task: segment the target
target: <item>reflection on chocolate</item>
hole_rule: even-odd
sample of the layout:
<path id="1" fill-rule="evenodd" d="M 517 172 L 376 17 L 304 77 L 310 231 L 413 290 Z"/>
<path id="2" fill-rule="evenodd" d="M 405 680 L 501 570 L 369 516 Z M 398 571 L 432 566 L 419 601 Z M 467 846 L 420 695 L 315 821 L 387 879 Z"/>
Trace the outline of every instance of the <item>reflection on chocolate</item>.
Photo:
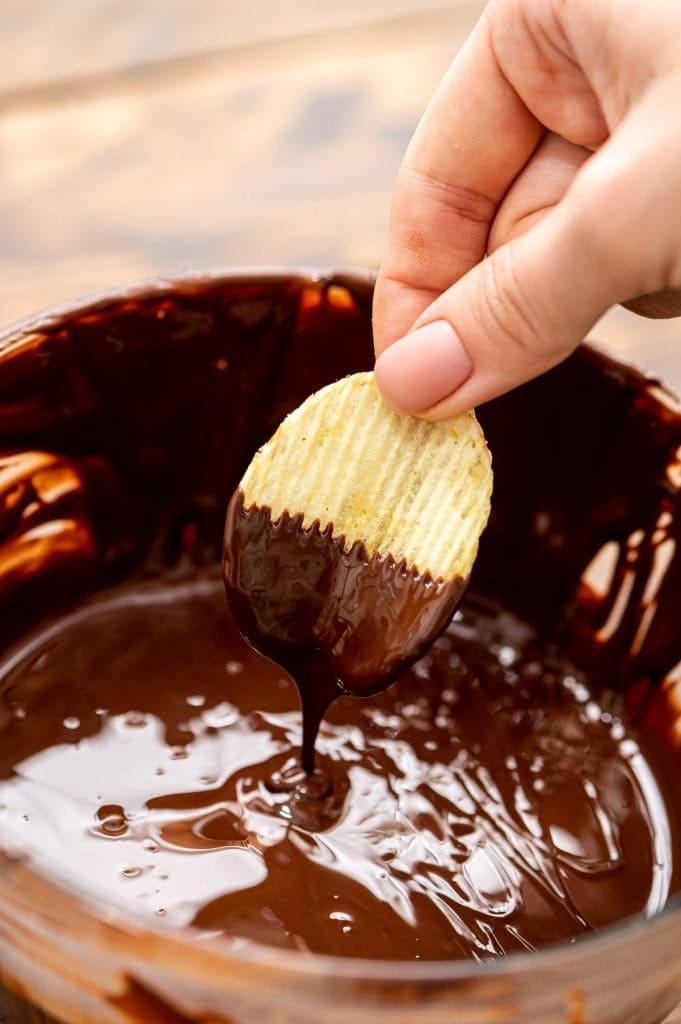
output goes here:
<path id="1" fill-rule="evenodd" d="M 495 461 L 495 501 L 468 596 L 447 634 L 381 697 L 336 700 L 320 730 L 318 771 L 305 791 L 296 765 L 302 725 L 289 679 L 240 640 L 228 617 L 218 575 L 224 507 L 254 450 L 305 396 L 333 378 L 370 366 L 369 287 L 341 279 L 313 281 L 300 277 L 225 282 L 206 280 L 149 289 L 29 328 L 0 348 L 0 564 L 11 569 L 0 588 L 0 641 L 17 645 L 2 657 L 0 841 L 69 872 L 85 889 L 145 913 L 154 924 L 190 925 L 278 945 L 389 958 L 487 957 L 583 933 L 633 912 L 654 913 L 679 886 L 679 760 L 681 556 L 679 549 L 681 414 L 672 399 L 637 374 L 586 348 L 542 378 L 479 410 Z M 87 593 L 129 581 L 82 606 Z"/>
<path id="2" fill-rule="evenodd" d="M 430 654 L 380 697 L 337 700 L 320 730 L 318 772 L 302 785 L 297 762 L 302 722 L 292 682 L 242 640 L 226 616 L 220 580 L 205 575 L 171 582 L 133 584 L 106 595 L 34 636 L 0 666 L 5 705 L 24 709 L 3 732 L 0 792 L 3 827 L 33 855 L 51 861 L 103 898 L 180 927 L 193 923 L 204 930 L 301 950 L 378 958 L 481 959 L 580 934 L 638 911 L 653 913 L 666 903 L 678 859 L 678 833 L 665 808 L 664 774 L 657 782 L 624 714 L 622 700 L 609 692 L 596 701 L 581 674 L 516 618 L 470 597 Z"/>
<path id="3" fill-rule="evenodd" d="M 321 532 L 317 523 L 308 529 L 302 528 L 302 517 L 285 514 L 274 523 L 269 508 L 244 508 L 243 492 L 238 487 L 229 503 L 226 521 L 223 572 L 232 616 L 240 631 L 260 651 L 290 672 L 300 693 L 303 716 L 302 765 L 309 774 L 314 768 L 314 744 L 320 722 L 332 700 L 342 694 L 368 695 L 385 688 L 424 652 L 449 621 L 466 585 L 460 577 L 444 582 L 409 568 L 389 557 L 370 556 L 360 541 L 344 551 L 343 538 L 334 538 L 332 525 Z"/>

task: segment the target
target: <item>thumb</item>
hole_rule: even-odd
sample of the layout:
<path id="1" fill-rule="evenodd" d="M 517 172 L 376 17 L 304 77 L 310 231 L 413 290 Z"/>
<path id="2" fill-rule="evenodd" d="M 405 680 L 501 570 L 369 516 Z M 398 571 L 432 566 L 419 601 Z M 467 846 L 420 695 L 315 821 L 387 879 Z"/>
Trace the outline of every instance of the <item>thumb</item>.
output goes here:
<path id="1" fill-rule="evenodd" d="M 454 416 L 503 393 L 553 367 L 575 349 L 603 313 L 616 302 L 635 293 L 634 283 L 623 279 L 617 255 L 608 253 L 609 244 L 597 235 L 593 217 L 562 202 L 523 235 L 515 238 L 478 264 L 427 308 L 407 335 L 386 349 L 376 361 L 376 380 L 385 398 L 397 411 L 435 420 Z"/>

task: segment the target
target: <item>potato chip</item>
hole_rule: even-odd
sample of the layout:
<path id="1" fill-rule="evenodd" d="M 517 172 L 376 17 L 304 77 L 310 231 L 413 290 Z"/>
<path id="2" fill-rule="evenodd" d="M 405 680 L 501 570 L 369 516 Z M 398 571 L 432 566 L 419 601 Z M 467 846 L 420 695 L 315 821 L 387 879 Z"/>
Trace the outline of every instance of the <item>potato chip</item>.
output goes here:
<path id="1" fill-rule="evenodd" d="M 330 527 L 335 538 L 342 538 L 346 550 L 360 540 L 369 554 L 388 556 L 438 580 L 469 576 L 477 553 L 478 541 L 489 516 L 492 485 L 491 458 L 481 429 L 473 411 L 435 424 L 396 414 L 382 398 L 371 372 L 351 375 L 316 392 L 285 419 L 269 442 L 256 453 L 240 484 L 245 506 L 268 507 L 274 522 L 286 512 L 291 516 L 302 515 L 303 528 L 318 523 L 321 532 Z"/>

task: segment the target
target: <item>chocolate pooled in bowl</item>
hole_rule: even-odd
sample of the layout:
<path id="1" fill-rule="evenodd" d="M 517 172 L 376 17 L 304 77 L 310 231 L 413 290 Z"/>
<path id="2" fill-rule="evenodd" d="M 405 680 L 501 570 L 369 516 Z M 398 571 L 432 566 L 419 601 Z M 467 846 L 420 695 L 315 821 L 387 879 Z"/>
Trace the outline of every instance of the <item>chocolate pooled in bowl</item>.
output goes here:
<path id="1" fill-rule="evenodd" d="M 283 277 L 198 279 L 132 291 L 28 327 L 0 350 L 0 468 L 2 548 L 0 842 L 31 869 L 153 935 L 157 968 L 185 930 L 206 956 L 224 934 L 235 957 L 257 974 L 264 947 L 290 949 L 303 964 L 317 962 L 309 953 L 398 962 L 434 1020 L 456 968 L 450 962 L 525 964 L 522 954 L 540 950 L 532 975 L 535 994 L 554 965 L 553 942 L 579 951 L 586 935 L 633 915 L 653 917 L 636 950 L 641 963 L 654 954 L 644 939 L 677 913 L 664 910 L 680 887 L 677 717 L 681 567 L 678 551 L 680 414 L 673 400 L 637 373 L 586 347 L 553 372 L 478 411 L 495 461 L 495 502 L 469 591 L 450 627 L 426 656 L 379 698 L 338 700 L 321 727 L 318 749 L 326 788 L 300 797 L 300 716 L 290 678 L 244 643 L 230 624 L 218 571 L 224 508 L 252 453 L 312 389 L 371 364 L 370 285 L 345 277 Z M 219 984 L 235 988 L 218 1019 L 267 1020 L 228 972 Z M 668 980 L 638 1004 L 638 1021 L 652 1022 L 670 1008 L 680 989 Z M 313 990 L 298 978 L 310 1007 L 283 1010 L 285 1020 L 322 1020 Z M 6 952 L 9 976 L 28 986 L 50 973 L 45 961 L 31 974 Z M 410 970 L 428 967 L 443 962 L 427 996 Z M 24 891 L 6 889 L 0 874 L 0 922 Z M 587 952 L 573 978 L 594 998 Z M 613 1005 L 590 1012 L 589 1021 L 627 1020 Z M 123 973 L 146 975 L 135 952 Z M 119 996 L 102 984 L 106 1005 L 121 1007 Z M 285 989 L 284 976 L 273 971 L 272 991 Z M 553 1004 L 541 1019 L 562 1020 Z M 196 1003 L 188 980 L 183 999 Z M 407 1016 L 420 1021 L 421 1002 Z"/>

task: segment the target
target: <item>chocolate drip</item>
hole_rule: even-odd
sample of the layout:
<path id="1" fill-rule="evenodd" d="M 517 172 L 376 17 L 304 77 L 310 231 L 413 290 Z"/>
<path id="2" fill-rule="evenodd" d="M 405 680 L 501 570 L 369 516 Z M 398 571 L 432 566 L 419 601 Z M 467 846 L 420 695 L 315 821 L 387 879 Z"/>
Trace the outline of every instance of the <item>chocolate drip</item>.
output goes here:
<path id="1" fill-rule="evenodd" d="M 274 522 L 269 509 L 256 506 L 246 508 L 240 487 L 231 498 L 226 518 L 223 571 L 232 617 L 247 640 L 291 674 L 300 693 L 303 712 L 303 764 L 306 771 L 314 770 L 314 743 L 319 725 L 332 700 L 342 694 L 367 695 L 383 690 L 424 653 L 448 622 L 466 587 L 462 578 L 444 582 L 392 558 L 369 553 L 361 542 L 334 536 L 332 523 L 323 532 L 317 523 L 303 529 L 303 516 L 285 514 Z"/>

